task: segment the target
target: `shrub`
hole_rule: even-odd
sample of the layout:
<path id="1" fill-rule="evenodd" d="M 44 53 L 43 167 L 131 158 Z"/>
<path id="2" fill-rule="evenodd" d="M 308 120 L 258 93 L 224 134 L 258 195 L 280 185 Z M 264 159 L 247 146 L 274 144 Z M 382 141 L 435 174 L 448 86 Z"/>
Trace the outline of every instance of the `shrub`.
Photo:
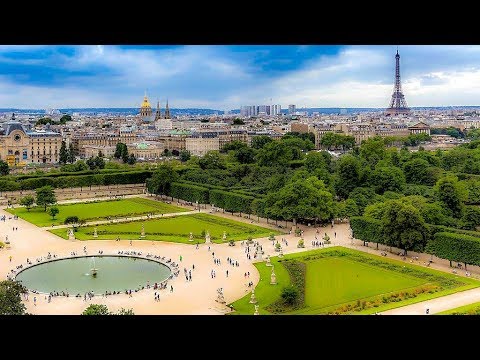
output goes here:
<path id="1" fill-rule="evenodd" d="M 288 286 L 290 287 L 285 287 L 282 289 L 281 296 L 284 302 L 290 306 L 294 305 L 297 300 L 298 296 L 298 292 L 297 288 L 293 286 Z"/>
<path id="2" fill-rule="evenodd" d="M 79 221 L 79 220 L 78 216 L 70 216 L 65 219 L 64 224 L 69 224 L 78 223 Z"/>

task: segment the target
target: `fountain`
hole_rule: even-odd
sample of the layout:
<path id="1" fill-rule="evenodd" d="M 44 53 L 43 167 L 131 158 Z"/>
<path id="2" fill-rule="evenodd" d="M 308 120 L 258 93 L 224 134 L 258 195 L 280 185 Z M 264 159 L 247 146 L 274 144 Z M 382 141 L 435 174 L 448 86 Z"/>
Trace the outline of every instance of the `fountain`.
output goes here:
<path id="1" fill-rule="evenodd" d="M 95 277 L 97 276 L 97 272 L 98 270 L 95 266 L 95 257 L 92 258 L 93 263 L 93 267 L 91 269 L 91 274 L 94 278 Z"/>
<path id="2" fill-rule="evenodd" d="M 83 294 L 91 291 L 99 295 L 109 292 L 118 291 L 124 292 L 125 289 L 140 289 L 138 284 L 159 283 L 168 279 L 172 274 L 171 266 L 152 259 L 136 258 L 124 256 L 103 255 L 101 256 L 84 256 L 71 258 L 55 259 L 51 261 L 46 261 L 24 269 L 17 274 L 16 279 L 20 281 L 29 289 L 33 289 L 46 294 L 60 290 L 73 294 Z M 99 272 L 101 268 L 101 277 Z"/>

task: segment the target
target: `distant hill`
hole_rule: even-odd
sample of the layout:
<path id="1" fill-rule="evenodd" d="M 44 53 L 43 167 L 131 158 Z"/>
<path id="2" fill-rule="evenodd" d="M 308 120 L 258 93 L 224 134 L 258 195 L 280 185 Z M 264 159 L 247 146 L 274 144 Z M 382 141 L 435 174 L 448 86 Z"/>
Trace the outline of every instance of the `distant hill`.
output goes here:
<path id="1" fill-rule="evenodd" d="M 138 108 L 67 108 L 65 109 L 57 109 L 60 113 L 65 114 L 80 113 L 90 115 L 104 114 L 119 115 L 135 115 L 139 112 Z M 223 114 L 223 110 L 195 108 L 190 108 L 180 109 L 170 108 L 170 113 L 173 115 L 212 115 L 216 113 Z M 14 112 L 20 114 L 37 114 L 41 115 L 46 114 L 46 109 L 24 109 L 4 108 L 0 108 L 0 113 L 9 113 Z"/>
<path id="2" fill-rule="evenodd" d="M 138 108 L 67 108 L 63 109 L 57 109 L 60 113 L 65 114 L 79 113 L 89 115 L 96 115 L 100 114 L 109 115 L 134 115 L 138 114 Z M 317 112 L 321 114 L 353 114 L 363 112 L 381 111 L 386 108 L 297 108 L 297 111 L 302 112 L 306 111 L 310 114 Z M 171 115 L 213 115 L 216 113 L 220 115 L 224 114 L 223 110 L 196 108 L 186 108 L 182 109 L 174 108 L 170 108 Z M 10 113 L 14 112 L 20 114 L 45 115 L 47 110 L 43 109 L 26 109 L 4 108 L 0 108 L 0 113 Z M 475 106 L 454 106 L 432 107 L 412 107 L 412 110 L 456 110 L 465 109 L 467 110 L 480 109 L 479 105 Z M 230 115 L 236 115 L 240 113 L 240 109 L 229 110 Z M 282 114 L 287 114 L 289 109 L 282 109 Z"/>

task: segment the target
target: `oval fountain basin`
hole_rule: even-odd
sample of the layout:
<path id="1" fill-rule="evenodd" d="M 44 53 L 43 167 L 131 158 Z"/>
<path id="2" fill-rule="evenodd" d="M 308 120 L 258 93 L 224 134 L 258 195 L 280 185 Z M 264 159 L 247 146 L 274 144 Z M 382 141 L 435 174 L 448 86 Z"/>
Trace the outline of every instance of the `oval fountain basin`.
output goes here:
<path id="1" fill-rule="evenodd" d="M 159 262 L 147 259 L 131 257 L 107 256 L 89 256 L 73 258 L 57 259 L 49 262 L 41 263 L 25 269 L 16 275 L 16 279 L 29 289 L 42 293 L 59 292 L 63 291 L 71 296 L 86 293 L 92 291 L 96 294 L 103 294 L 107 292 L 119 291 L 123 293 L 127 290 L 134 290 L 146 286 L 148 281 L 151 285 L 166 280 L 172 272 L 169 267 Z M 97 271 L 96 276 L 92 276 L 91 270 L 94 266 Z"/>

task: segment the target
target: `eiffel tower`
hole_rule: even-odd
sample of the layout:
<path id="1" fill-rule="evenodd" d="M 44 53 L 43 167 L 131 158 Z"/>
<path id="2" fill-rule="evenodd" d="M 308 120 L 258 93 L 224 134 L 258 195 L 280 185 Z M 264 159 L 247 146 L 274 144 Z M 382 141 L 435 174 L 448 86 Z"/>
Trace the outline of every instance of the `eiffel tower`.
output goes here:
<path id="1" fill-rule="evenodd" d="M 395 57 L 396 61 L 395 78 L 394 90 L 392 96 L 389 108 L 386 109 L 385 114 L 387 115 L 410 114 L 410 108 L 408 108 L 404 95 L 401 88 L 400 71 L 400 56 L 398 52 L 398 47 L 397 52 Z"/>

